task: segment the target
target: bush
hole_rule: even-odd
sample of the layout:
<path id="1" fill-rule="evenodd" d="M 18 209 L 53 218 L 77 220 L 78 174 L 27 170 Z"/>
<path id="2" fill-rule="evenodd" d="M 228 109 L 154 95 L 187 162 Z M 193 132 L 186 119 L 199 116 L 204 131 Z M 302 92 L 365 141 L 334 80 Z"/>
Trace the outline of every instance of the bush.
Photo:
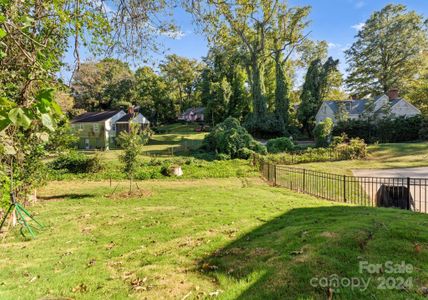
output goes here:
<path id="1" fill-rule="evenodd" d="M 329 145 L 333 128 L 333 122 L 330 118 L 326 118 L 323 122 L 318 123 L 315 127 L 313 131 L 314 136 L 316 145 L 318 147 L 326 147 Z"/>
<path id="2" fill-rule="evenodd" d="M 237 154 L 237 157 L 241 159 L 248 159 L 256 152 L 247 148 L 243 148 L 239 150 Z"/>
<path id="3" fill-rule="evenodd" d="M 421 127 L 418 133 L 418 135 L 421 140 L 428 140 L 428 116 L 425 116 L 421 123 Z"/>
<path id="4" fill-rule="evenodd" d="M 226 158 L 228 155 L 231 158 L 238 158 L 241 149 L 246 148 L 254 151 L 258 153 L 266 153 L 266 148 L 255 140 L 253 138 L 247 131 L 247 130 L 240 125 L 238 120 L 232 117 L 228 117 L 225 121 L 216 125 L 210 133 L 204 138 L 203 146 L 206 150 L 221 154 L 226 154 L 221 158 Z"/>
<path id="5" fill-rule="evenodd" d="M 64 170 L 70 173 L 94 173 L 100 171 L 102 168 L 100 160 L 98 155 L 88 156 L 82 153 L 76 151 L 72 151 L 66 154 L 62 154 L 52 162 L 50 163 L 50 167 L 54 170 Z"/>
<path id="6" fill-rule="evenodd" d="M 400 117 L 392 119 L 390 118 L 386 118 L 379 120 L 374 123 L 369 123 L 365 120 L 351 120 L 339 122 L 336 125 L 333 130 L 333 135 L 338 135 L 345 133 L 351 138 L 360 138 L 370 143 L 379 142 L 385 143 L 392 142 L 404 142 L 417 140 L 421 137 L 419 133 L 423 127 L 423 118 L 420 116 L 415 116 L 413 117 Z"/>
<path id="7" fill-rule="evenodd" d="M 294 143 L 288 138 L 286 137 L 282 137 L 280 138 L 272 139 L 267 142 L 266 147 L 268 152 L 271 153 L 275 153 L 292 151 L 295 147 Z"/>
<path id="8" fill-rule="evenodd" d="M 340 158 L 341 156 L 341 159 L 365 159 L 367 156 L 367 145 L 364 141 L 364 140 L 357 138 L 349 140 L 349 143 L 340 143 L 336 145 L 335 145 L 334 149 L 337 153 Z"/>

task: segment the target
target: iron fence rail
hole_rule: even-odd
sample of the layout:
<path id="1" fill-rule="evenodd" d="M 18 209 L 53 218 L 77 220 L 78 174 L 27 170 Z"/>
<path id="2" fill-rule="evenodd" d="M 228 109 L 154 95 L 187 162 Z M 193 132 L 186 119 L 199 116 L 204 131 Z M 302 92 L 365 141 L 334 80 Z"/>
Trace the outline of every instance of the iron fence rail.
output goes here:
<path id="1" fill-rule="evenodd" d="M 428 178 L 392 177 L 367 177 L 342 175 L 280 165 L 265 163 L 261 163 L 261 169 L 262 175 L 272 184 L 332 201 L 351 203 L 359 205 L 370 206 L 397 207 L 418 212 L 428 213 Z"/>

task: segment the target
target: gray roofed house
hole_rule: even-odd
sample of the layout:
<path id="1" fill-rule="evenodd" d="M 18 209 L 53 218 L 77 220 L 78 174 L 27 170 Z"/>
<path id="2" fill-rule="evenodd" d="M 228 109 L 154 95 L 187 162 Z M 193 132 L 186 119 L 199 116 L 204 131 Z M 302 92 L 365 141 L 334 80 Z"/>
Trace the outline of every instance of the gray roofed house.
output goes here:
<path id="1" fill-rule="evenodd" d="M 348 119 L 359 119 L 366 111 L 369 100 L 367 99 L 357 99 L 353 100 L 325 101 L 324 100 L 315 117 L 317 123 L 324 121 L 327 118 L 331 118 L 335 124 L 342 117 L 341 114 L 346 114 Z M 401 116 L 410 117 L 421 114 L 420 110 L 405 100 L 398 96 L 398 90 L 393 89 L 387 95 L 382 95 L 374 99 L 373 105 L 374 105 L 373 113 L 377 114 L 378 116 L 382 116 L 384 109 L 386 108 L 390 111 L 390 115 L 392 118 Z"/>
<path id="2" fill-rule="evenodd" d="M 142 128 L 149 126 L 149 122 L 141 113 L 137 112 L 134 113 L 134 109 L 130 107 L 130 111 L 126 112 L 122 110 L 116 110 L 97 112 L 87 112 L 76 117 L 71 121 L 72 127 L 76 135 L 79 137 L 78 148 L 83 149 L 108 149 L 116 146 L 116 138 L 120 131 L 128 131 L 130 121 L 141 124 Z"/>

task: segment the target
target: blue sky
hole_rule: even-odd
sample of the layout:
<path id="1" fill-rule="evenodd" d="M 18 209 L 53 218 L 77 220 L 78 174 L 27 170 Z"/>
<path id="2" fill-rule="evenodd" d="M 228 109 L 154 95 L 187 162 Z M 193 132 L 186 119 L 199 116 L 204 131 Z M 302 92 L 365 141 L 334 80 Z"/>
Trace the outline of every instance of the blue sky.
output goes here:
<path id="1" fill-rule="evenodd" d="M 389 3 L 402 4 L 406 5 L 410 10 L 414 10 L 428 18 L 428 0 L 387 1 L 381 0 L 289 0 L 290 6 L 298 6 L 310 5 L 312 8 L 309 19 L 311 23 L 307 29 L 311 32 L 310 38 L 316 40 L 326 40 L 329 44 L 329 54 L 335 58 L 340 59 L 340 68 L 344 73 L 346 66 L 343 51 L 352 44 L 358 27 L 366 21 L 373 11 L 379 10 Z M 181 9 L 177 8 L 175 11 L 175 20 L 182 33 L 181 38 L 175 40 L 171 39 L 161 38 L 163 44 L 167 50 L 167 53 L 173 53 L 191 58 L 200 59 L 207 54 L 207 40 L 195 30 L 195 26 L 192 22 L 192 17 Z M 82 61 L 92 58 L 84 49 L 81 53 Z M 65 61 L 69 63 L 73 63 L 73 57 L 71 53 L 67 53 Z M 163 57 L 159 55 L 155 55 L 154 63 L 161 61 Z M 65 71 L 61 75 L 66 78 L 69 77 L 69 72 Z"/>

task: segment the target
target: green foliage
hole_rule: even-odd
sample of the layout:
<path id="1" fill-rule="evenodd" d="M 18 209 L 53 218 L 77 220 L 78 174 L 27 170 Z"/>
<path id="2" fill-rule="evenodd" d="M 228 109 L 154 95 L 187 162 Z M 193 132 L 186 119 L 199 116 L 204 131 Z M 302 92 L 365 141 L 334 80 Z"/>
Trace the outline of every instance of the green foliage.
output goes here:
<path id="1" fill-rule="evenodd" d="M 377 121 L 370 123 L 364 120 L 350 120 L 337 123 L 333 130 L 333 135 L 338 135 L 345 133 L 351 138 L 359 137 L 370 143 L 377 142 L 387 143 L 388 142 L 402 142 L 418 140 L 420 131 L 422 127 L 422 116 L 416 116 L 407 118 L 405 117 L 377 119 Z"/>
<path id="2" fill-rule="evenodd" d="M 421 126 L 418 133 L 420 139 L 426 141 L 428 140 L 428 117 L 426 116 L 425 116 L 422 121 Z"/>
<path id="3" fill-rule="evenodd" d="M 160 70 L 162 75 L 172 90 L 171 96 L 178 108 L 179 112 L 183 112 L 186 108 L 198 106 L 200 105 L 200 100 L 196 92 L 197 82 L 198 79 L 202 70 L 201 64 L 195 60 L 173 54 L 166 56 L 165 61 L 160 64 Z"/>
<path id="4" fill-rule="evenodd" d="M 327 148 L 308 148 L 304 150 L 264 155 L 255 155 L 254 158 L 256 163 L 267 162 L 277 164 L 299 164 L 304 163 L 319 162 L 361 159 L 365 159 L 367 156 L 367 146 L 362 139 L 355 138 L 348 141 L 347 140 L 342 142 L 342 139 L 336 143 Z"/>
<path id="5" fill-rule="evenodd" d="M 73 80 L 71 85 L 74 92 L 75 100 L 75 107 L 87 110 L 88 111 L 100 109 L 111 109 L 116 106 L 122 101 L 130 99 L 130 93 L 134 78 L 129 65 L 119 60 L 110 58 L 104 59 L 98 62 L 88 62 L 81 64 L 80 68 L 74 75 Z"/>
<path id="6" fill-rule="evenodd" d="M 315 127 L 313 131 L 313 134 L 315 138 L 315 142 L 317 147 L 327 147 L 330 143 L 333 127 L 333 122 L 330 118 L 326 118 L 323 122 L 319 122 Z"/>
<path id="7" fill-rule="evenodd" d="M 137 157 L 142 154 L 143 150 L 143 146 L 147 143 L 151 133 L 150 129 L 141 130 L 141 125 L 137 123 L 131 123 L 130 125 L 129 132 L 121 131 L 117 139 L 118 145 L 123 149 L 123 153 L 120 157 L 120 161 L 124 164 L 123 170 L 127 175 L 128 179 L 132 179 L 134 177 L 138 164 Z"/>
<path id="8" fill-rule="evenodd" d="M 305 131 L 310 134 L 315 125 L 315 117 L 322 103 L 322 102 L 329 93 L 330 89 L 334 86 L 334 77 L 338 72 L 338 65 L 339 61 L 329 57 L 324 65 L 320 59 L 312 61 L 307 71 L 300 98 L 301 102 L 298 111 L 297 116 Z"/>
<path id="9" fill-rule="evenodd" d="M 359 96 L 364 96 L 368 94 L 377 95 L 385 93 L 391 88 L 404 87 L 407 81 L 412 79 L 417 74 L 422 56 L 421 53 L 427 48 L 428 42 L 427 34 L 428 32 L 424 17 L 418 14 L 414 11 L 408 11 L 405 5 L 398 4 L 388 4 L 382 9 L 373 13 L 365 23 L 364 27 L 358 33 L 356 37 L 357 39 L 353 44 L 350 49 L 345 52 L 349 66 L 349 75 L 346 81 L 349 89 Z"/>
<path id="10" fill-rule="evenodd" d="M 139 105 L 144 116 L 145 116 L 154 124 L 174 121 L 178 113 L 179 113 L 178 108 L 170 94 L 174 92 L 172 88 L 163 77 L 154 72 L 152 68 L 146 66 L 138 69 L 135 73 L 135 85 L 133 88 L 133 102 Z"/>
<path id="11" fill-rule="evenodd" d="M 293 65 L 286 63 L 295 51 L 297 47 L 304 39 L 303 32 L 308 23 L 304 20 L 309 12 L 309 7 L 288 7 L 285 2 L 275 3 L 268 1 L 253 0 L 249 1 L 216 2 L 209 1 L 199 5 L 192 5 L 189 10 L 193 13 L 210 40 L 215 41 L 216 45 L 227 45 L 239 49 L 241 60 L 247 71 L 252 101 L 252 112 L 246 116 L 245 127 L 252 133 L 257 135 L 272 134 L 284 134 L 288 123 L 288 84 L 287 75 L 293 71 L 284 69 Z M 266 58 L 273 54 L 276 67 L 276 94 L 276 106 L 269 112 L 268 107 L 269 96 L 266 90 L 265 74 L 269 72 L 267 65 L 273 61 Z M 273 117 L 267 115 L 276 111 Z M 268 125 L 265 120 L 269 119 Z"/>
<path id="12" fill-rule="evenodd" d="M 356 160 L 361 159 L 365 159 L 367 156 L 367 146 L 363 139 L 355 138 L 349 141 L 349 143 L 344 143 L 346 142 L 339 143 L 334 146 L 334 150 L 338 153 L 338 156 L 347 159 Z"/>
<path id="13" fill-rule="evenodd" d="M 69 151 L 71 152 L 61 154 L 54 160 L 48 165 L 51 169 L 64 172 L 73 173 L 73 174 L 86 173 L 92 174 L 93 173 L 99 172 L 102 168 L 101 162 L 99 156 L 95 155 L 93 156 L 89 156 L 77 151 Z"/>
<path id="14" fill-rule="evenodd" d="M 281 138 L 272 139 L 268 140 L 267 144 L 266 145 L 267 150 L 269 153 L 273 153 L 286 152 L 294 150 L 295 146 L 293 142 L 289 138 L 285 137 L 281 137 Z"/>
<path id="15" fill-rule="evenodd" d="M 215 126 L 211 132 L 204 138 L 204 147 L 206 150 L 228 155 L 232 158 L 238 157 L 240 149 L 246 148 L 259 153 L 265 153 L 266 151 L 265 147 L 253 139 L 251 135 L 240 125 L 237 119 L 230 117 L 223 122 Z"/>

